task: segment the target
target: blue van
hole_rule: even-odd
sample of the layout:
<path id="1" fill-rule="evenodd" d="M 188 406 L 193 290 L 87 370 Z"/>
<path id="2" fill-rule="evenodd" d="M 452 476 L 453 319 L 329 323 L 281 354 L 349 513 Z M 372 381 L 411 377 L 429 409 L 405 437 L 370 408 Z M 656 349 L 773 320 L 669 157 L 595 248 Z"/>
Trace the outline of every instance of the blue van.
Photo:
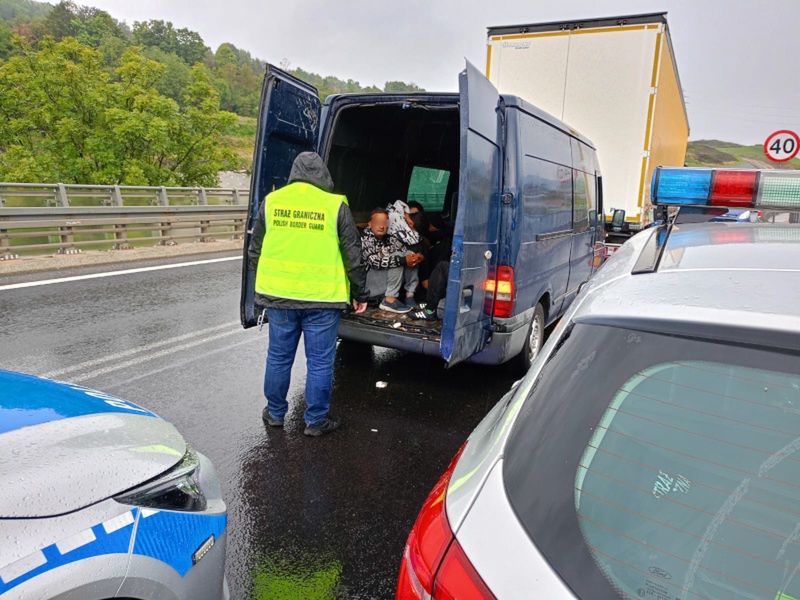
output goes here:
<path id="1" fill-rule="evenodd" d="M 453 230 L 447 293 L 440 308 L 441 321 L 431 324 L 373 309 L 362 315 L 344 315 L 338 332 L 343 339 L 442 357 L 449 366 L 464 361 L 499 364 L 515 358 L 524 369 L 541 349 L 546 326 L 558 320 L 599 263 L 603 238 L 601 180 L 595 149 L 591 142 L 558 120 L 517 97 L 503 95 L 469 62 L 459 77 L 459 93 L 391 93 L 335 95 L 328 98 L 322 106 L 315 88 L 270 65 L 267 69 L 260 106 L 242 276 L 241 319 L 244 328 L 256 325 L 259 311 L 254 302 L 254 265 L 250 265 L 246 250 L 261 201 L 271 191 L 285 184 L 295 155 L 315 149 L 327 163 L 338 193 L 346 195 L 357 224 L 366 224 L 371 210 L 399 198 L 420 201 L 429 215 Z"/>

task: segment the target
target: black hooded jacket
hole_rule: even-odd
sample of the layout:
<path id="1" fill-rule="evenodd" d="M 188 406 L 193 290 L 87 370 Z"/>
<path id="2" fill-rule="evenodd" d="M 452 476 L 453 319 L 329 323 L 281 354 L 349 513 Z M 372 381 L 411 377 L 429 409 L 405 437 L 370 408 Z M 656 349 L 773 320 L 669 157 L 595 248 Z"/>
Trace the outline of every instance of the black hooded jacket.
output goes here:
<path id="1" fill-rule="evenodd" d="M 343 203 L 338 211 L 337 228 L 340 249 L 350 284 L 352 297 L 360 301 L 366 301 L 366 273 L 362 262 L 360 237 L 349 207 Z M 290 174 L 287 185 L 297 182 L 309 183 L 327 192 L 333 192 L 333 181 L 326 165 L 316 152 L 303 152 L 295 158 Z M 338 303 L 302 301 L 268 296 L 256 293 L 256 304 L 266 308 L 296 309 L 335 308 L 347 308 L 346 304 Z M 248 251 L 251 266 L 256 269 L 261 253 L 264 236 L 268 235 L 265 216 L 266 201 L 262 201 L 252 235 Z"/>

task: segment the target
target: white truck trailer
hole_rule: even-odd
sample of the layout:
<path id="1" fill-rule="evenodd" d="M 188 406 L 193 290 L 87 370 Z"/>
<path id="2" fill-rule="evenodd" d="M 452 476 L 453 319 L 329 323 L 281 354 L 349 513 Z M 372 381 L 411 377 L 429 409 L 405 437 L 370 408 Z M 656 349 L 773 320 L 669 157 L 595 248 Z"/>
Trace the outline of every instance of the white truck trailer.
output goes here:
<path id="1" fill-rule="evenodd" d="M 684 166 L 689 130 L 687 114 L 665 12 L 630 16 L 495 27 L 488 28 L 486 75 L 500 92 L 520 96 L 565 122 L 593 141 L 596 146 L 602 174 L 603 202 L 607 227 L 611 230 L 613 210 L 624 210 L 625 214 L 617 212 L 613 230 L 637 231 L 652 221 L 649 181 L 656 166 Z"/>

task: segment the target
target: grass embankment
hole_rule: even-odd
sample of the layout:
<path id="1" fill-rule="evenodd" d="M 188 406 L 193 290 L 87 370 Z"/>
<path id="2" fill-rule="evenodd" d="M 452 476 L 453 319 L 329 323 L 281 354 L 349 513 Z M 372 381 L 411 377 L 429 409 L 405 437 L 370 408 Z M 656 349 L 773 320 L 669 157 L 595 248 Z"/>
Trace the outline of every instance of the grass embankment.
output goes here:
<path id="1" fill-rule="evenodd" d="M 759 145 L 746 146 L 719 140 L 699 140 L 690 142 L 687 149 L 686 162 L 687 166 L 696 167 L 716 167 L 725 166 L 729 167 L 795 169 L 800 169 L 800 160 L 796 159 L 783 163 L 775 163 L 768 160 L 763 151 L 763 146 Z"/>

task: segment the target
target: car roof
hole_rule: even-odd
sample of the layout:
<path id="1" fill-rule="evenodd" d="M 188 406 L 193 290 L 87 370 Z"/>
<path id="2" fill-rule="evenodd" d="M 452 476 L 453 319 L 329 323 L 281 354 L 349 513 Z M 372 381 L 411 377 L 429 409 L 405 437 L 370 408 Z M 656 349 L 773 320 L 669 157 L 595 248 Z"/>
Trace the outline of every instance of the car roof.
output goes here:
<path id="1" fill-rule="evenodd" d="M 792 224 L 708 222 L 659 227 L 641 232 L 626 244 L 589 285 L 573 316 L 576 322 L 616 325 L 667 333 L 739 342 L 748 342 L 800 350 L 800 307 L 796 301 L 800 296 L 800 226 Z M 641 267 L 650 263 L 654 248 L 659 249 L 658 258 L 649 269 Z"/>

